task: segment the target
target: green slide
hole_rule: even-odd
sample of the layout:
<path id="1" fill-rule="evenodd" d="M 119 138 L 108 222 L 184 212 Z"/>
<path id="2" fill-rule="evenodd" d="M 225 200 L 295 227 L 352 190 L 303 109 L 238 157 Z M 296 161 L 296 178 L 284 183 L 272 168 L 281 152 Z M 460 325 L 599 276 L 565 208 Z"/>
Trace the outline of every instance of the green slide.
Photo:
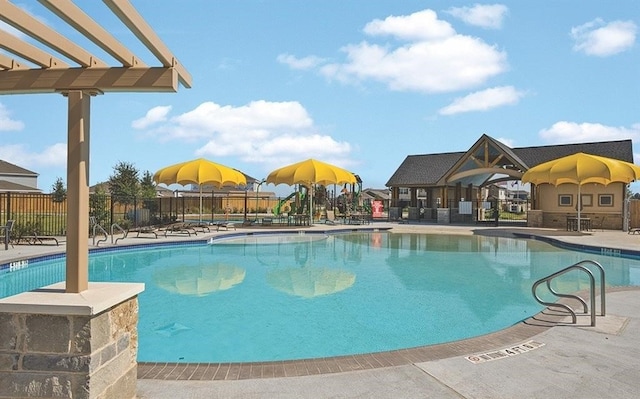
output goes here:
<path id="1" fill-rule="evenodd" d="M 284 199 L 278 202 L 278 203 L 273 209 L 273 214 L 276 216 L 280 215 L 282 205 L 283 205 L 297 194 L 299 193 L 295 192 L 291 194 Z"/>

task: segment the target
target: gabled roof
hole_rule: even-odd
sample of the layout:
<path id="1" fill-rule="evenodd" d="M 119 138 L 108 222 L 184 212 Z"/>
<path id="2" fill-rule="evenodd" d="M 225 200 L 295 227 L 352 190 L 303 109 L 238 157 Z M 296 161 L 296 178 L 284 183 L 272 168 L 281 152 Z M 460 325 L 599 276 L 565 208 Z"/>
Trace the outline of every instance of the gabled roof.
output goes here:
<path id="1" fill-rule="evenodd" d="M 36 173 L 31 171 L 11 163 L 7 162 L 3 160 L 0 160 L 0 176 L 25 176 L 36 177 L 39 175 Z"/>
<path id="2" fill-rule="evenodd" d="M 529 168 L 545 162 L 565 156 L 580 152 L 607 157 L 632 163 L 634 163 L 632 142 L 629 138 L 628 140 L 611 141 L 547 146 L 532 147 L 514 148 L 514 153 L 527 164 Z"/>
<path id="3" fill-rule="evenodd" d="M 620 140 L 618 141 L 609 141 L 573 144 L 512 148 L 501 143 L 502 149 L 506 151 L 510 149 L 510 153 L 519 159 L 527 169 L 547 161 L 578 152 L 582 152 L 621 160 L 633 163 L 633 149 L 631 140 Z M 417 155 L 408 155 L 385 185 L 388 187 L 420 187 L 436 185 L 456 164 L 467 152 L 445 153 Z"/>
<path id="4" fill-rule="evenodd" d="M 8 192 L 31 193 L 42 193 L 41 190 L 33 187 L 11 182 L 4 180 L 0 180 L 0 192 Z"/>

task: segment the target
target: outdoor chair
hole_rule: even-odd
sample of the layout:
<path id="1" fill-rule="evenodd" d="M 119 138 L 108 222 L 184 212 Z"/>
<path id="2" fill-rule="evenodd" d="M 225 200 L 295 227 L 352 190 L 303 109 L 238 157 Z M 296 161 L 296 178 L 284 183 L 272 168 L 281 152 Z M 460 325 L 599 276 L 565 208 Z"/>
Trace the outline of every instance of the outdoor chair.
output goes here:
<path id="1" fill-rule="evenodd" d="M 2 231 L 3 237 L 3 241 L 5 246 L 5 250 L 9 250 L 8 249 L 9 244 L 11 244 L 12 248 L 14 247 L 11 239 L 11 235 L 15 222 L 15 220 L 7 220 L 7 222 L 5 226 L 0 226 L 0 230 Z"/>
<path id="2" fill-rule="evenodd" d="M 217 223 L 216 224 L 216 231 L 220 231 L 221 228 L 223 228 L 228 231 L 231 228 L 233 228 L 233 230 L 236 230 L 236 224 L 233 222 L 219 222 Z"/>
<path id="3" fill-rule="evenodd" d="M 327 210 L 326 213 L 326 215 L 325 224 L 329 224 L 334 225 L 338 223 L 338 222 L 336 218 L 335 211 L 331 210 Z"/>

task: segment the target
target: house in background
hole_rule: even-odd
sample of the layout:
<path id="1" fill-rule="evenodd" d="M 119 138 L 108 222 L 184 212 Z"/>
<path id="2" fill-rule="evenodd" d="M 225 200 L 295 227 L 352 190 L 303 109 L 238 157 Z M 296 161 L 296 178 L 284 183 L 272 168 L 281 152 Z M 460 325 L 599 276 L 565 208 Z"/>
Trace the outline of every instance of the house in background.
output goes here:
<path id="1" fill-rule="evenodd" d="M 38 174 L 16 165 L 0 159 L 0 192 L 34 193 L 43 193 L 40 189 L 37 188 L 37 182 Z"/>
<path id="2" fill-rule="evenodd" d="M 466 152 L 439 153 L 407 156 L 385 185 L 391 190 L 390 218 L 399 217 L 403 208 L 408 207 L 409 219 L 419 219 L 421 214 L 420 209 L 425 208 L 424 217 L 439 223 L 466 222 L 474 223 L 481 220 L 482 209 L 486 207 L 485 189 L 506 182 L 518 182 L 527 170 L 544 162 L 580 152 L 596 155 L 633 163 L 633 149 L 631 140 L 608 141 L 559 145 L 512 148 L 489 136 L 483 134 Z M 526 222 L 529 227 L 566 227 L 570 218 L 577 212 L 577 186 L 573 184 L 561 184 L 557 186 L 541 184 L 531 187 L 530 200 Z M 582 217 L 601 221 L 597 224 L 612 230 L 625 228 L 625 202 L 627 185 L 622 183 L 612 183 L 606 186 L 595 184 L 583 184 L 580 199 Z M 525 195 L 518 190 L 517 201 L 528 201 L 520 198 Z M 425 199 L 419 201 L 419 193 L 426 192 Z M 408 199 L 403 195 L 403 191 L 408 191 Z M 511 201 L 516 202 L 515 196 Z"/>

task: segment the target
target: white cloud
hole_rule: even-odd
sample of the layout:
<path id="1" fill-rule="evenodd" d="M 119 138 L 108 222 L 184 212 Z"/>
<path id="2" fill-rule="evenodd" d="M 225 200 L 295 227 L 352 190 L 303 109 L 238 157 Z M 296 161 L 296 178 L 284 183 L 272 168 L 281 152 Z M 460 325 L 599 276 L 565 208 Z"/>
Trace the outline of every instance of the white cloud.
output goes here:
<path id="1" fill-rule="evenodd" d="M 277 61 L 283 64 L 288 65 L 291 69 L 304 70 L 312 69 L 325 62 L 325 60 L 319 57 L 314 56 L 310 56 L 302 58 L 298 58 L 292 55 L 288 54 L 281 54 L 277 56 Z"/>
<path id="2" fill-rule="evenodd" d="M 500 29 L 505 16 L 508 12 L 508 8 L 504 5 L 500 4 L 484 5 L 477 4 L 472 7 L 452 7 L 445 12 L 471 25 L 491 29 Z"/>
<path id="3" fill-rule="evenodd" d="M 409 15 L 388 17 L 383 20 L 375 19 L 364 26 L 364 33 L 372 37 L 388 36 L 397 40 L 386 43 L 378 43 L 365 41 L 355 44 L 347 44 L 341 50 L 345 55 L 345 62 L 328 63 L 317 57 L 310 57 L 299 59 L 289 55 L 280 56 L 279 60 L 291 66 L 308 67 L 316 60 L 318 71 L 326 78 L 346 84 L 358 85 L 363 82 L 370 81 L 379 82 L 396 91 L 412 91 L 428 93 L 436 93 L 470 89 L 485 84 L 487 80 L 506 71 L 508 67 L 506 53 L 476 37 L 458 34 L 448 22 L 439 19 L 435 11 L 426 9 Z"/>
<path id="4" fill-rule="evenodd" d="M 19 131 L 25 128 L 24 122 L 12 119 L 10 115 L 10 111 L 0 102 L 0 131 Z"/>
<path id="5" fill-rule="evenodd" d="M 436 13 L 432 10 L 427 9 L 407 16 L 390 16 L 383 20 L 376 19 L 366 24 L 363 31 L 367 34 L 372 36 L 381 35 L 387 35 L 406 40 L 430 40 L 447 38 L 455 35 L 455 31 L 448 22 L 439 20 Z"/>
<path id="6" fill-rule="evenodd" d="M 450 115 L 467 112 L 476 111 L 485 111 L 505 105 L 512 105 L 517 103 L 524 95 L 524 93 L 516 90 L 513 86 L 502 86 L 488 89 L 472 93 L 464 97 L 455 99 L 451 104 L 438 110 L 440 115 Z"/>
<path id="7" fill-rule="evenodd" d="M 168 115 L 172 108 L 171 106 L 158 106 L 149 110 L 144 117 L 133 121 L 131 126 L 136 129 L 145 129 L 152 125 L 162 122 L 166 121 Z"/>
<path id="8" fill-rule="evenodd" d="M 187 140 L 205 143 L 195 152 L 200 156 L 236 156 L 247 162 L 281 165 L 285 161 L 293 161 L 311 157 L 319 157 L 329 162 L 332 158 L 336 164 L 345 164 L 352 150 L 352 146 L 347 142 L 341 142 L 327 135 L 319 134 L 304 106 L 296 102 L 271 102 L 260 100 L 239 107 L 222 106 L 213 102 L 206 102 L 191 110 L 175 117 L 168 118 L 166 122 L 152 129 L 153 137 L 159 137 L 163 140 Z"/>
<path id="9" fill-rule="evenodd" d="M 616 54 L 624 51 L 632 47 L 635 42 L 637 27 L 632 21 L 614 21 L 607 24 L 601 19 L 595 19 L 595 20 L 571 29 L 571 35 L 575 42 L 573 47 L 574 51 L 581 51 L 588 55 L 604 57 Z"/>
<path id="10" fill-rule="evenodd" d="M 456 35 L 442 40 L 417 42 L 391 50 L 385 47 L 363 43 L 346 47 L 342 50 L 347 53 L 348 62 L 344 64 L 330 64 L 320 70 L 325 76 L 346 83 L 352 83 L 369 79 L 385 83 L 394 91 L 419 91 L 429 93 L 445 92 L 470 88 L 484 83 L 489 78 L 506 71 L 506 55 L 477 39 L 468 36 Z"/>
<path id="11" fill-rule="evenodd" d="M 546 141 L 552 143 L 575 143 L 594 142 L 616 140 L 631 139 L 635 141 L 640 140 L 640 123 L 634 124 L 629 128 L 608 126 L 597 123 L 579 123 L 564 121 L 554 123 L 550 128 L 541 130 L 538 135 Z"/>
<path id="12" fill-rule="evenodd" d="M 57 143 L 48 147 L 41 152 L 31 152 L 25 146 L 21 144 L 0 146 L 0 159 L 19 165 L 23 167 L 33 169 L 37 166 L 42 167 L 62 167 L 66 166 L 67 156 L 67 147 L 66 143 Z"/>

